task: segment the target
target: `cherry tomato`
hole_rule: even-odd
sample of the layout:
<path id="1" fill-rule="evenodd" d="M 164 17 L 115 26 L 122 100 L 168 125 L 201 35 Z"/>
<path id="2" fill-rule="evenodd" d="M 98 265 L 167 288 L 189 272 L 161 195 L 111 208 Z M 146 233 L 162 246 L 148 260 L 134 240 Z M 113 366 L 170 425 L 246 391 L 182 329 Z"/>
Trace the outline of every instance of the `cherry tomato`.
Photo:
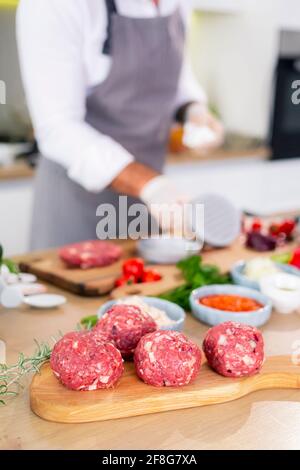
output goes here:
<path id="1" fill-rule="evenodd" d="M 260 219 L 254 219 L 252 223 L 252 231 L 260 231 L 262 228 L 262 221 L 261 223 Z"/>
<path id="2" fill-rule="evenodd" d="M 135 283 L 135 279 L 133 275 L 124 275 L 115 280 L 115 287 L 120 287 L 126 285 L 130 285 Z"/>
<path id="3" fill-rule="evenodd" d="M 274 223 L 270 225 L 269 230 L 269 234 L 276 237 L 277 236 L 281 233 L 280 230 L 280 224 L 276 223 Z"/>
<path id="4" fill-rule="evenodd" d="M 286 236 L 290 236 L 295 228 L 296 224 L 294 220 L 292 219 L 287 219 L 281 223 L 279 228 L 280 232 L 285 234 Z"/>
<path id="5" fill-rule="evenodd" d="M 132 258 L 125 261 L 124 260 L 123 267 L 123 275 L 125 276 L 130 275 L 128 276 L 133 276 L 135 280 L 135 282 L 137 282 L 141 281 L 144 271 L 144 261 L 140 258 Z"/>
<path id="6" fill-rule="evenodd" d="M 162 279 L 162 276 L 157 271 L 153 270 L 145 270 L 143 274 L 142 281 L 143 283 L 152 282 L 158 281 Z"/>

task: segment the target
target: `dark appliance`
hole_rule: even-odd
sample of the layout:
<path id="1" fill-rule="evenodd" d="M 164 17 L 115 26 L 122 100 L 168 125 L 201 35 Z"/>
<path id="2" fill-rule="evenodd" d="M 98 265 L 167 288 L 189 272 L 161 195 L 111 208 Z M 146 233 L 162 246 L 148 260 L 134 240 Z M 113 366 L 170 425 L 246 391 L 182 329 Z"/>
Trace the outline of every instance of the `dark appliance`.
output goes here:
<path id="1" fill-rule="evenodd" d="M 271 126 L 271 137 L 270 142 L 272 155 L 270 159 L 280 159 L 300 157 L 300 33 L 290 32 L 281 32 L 280 54 L 277 65 L 276 70 L 274 101 Z"/>

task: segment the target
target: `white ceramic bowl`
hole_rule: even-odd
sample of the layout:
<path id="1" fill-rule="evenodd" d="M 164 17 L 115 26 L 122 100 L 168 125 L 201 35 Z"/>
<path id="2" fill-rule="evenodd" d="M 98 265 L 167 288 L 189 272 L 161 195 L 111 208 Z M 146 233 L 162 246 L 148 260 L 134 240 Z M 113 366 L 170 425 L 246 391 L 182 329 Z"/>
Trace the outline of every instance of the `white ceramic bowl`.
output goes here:
<path id="1" fill-rule="evenodd" d="M 187 240 L 180 238 L 167 238 L 162 237 L 158 238 L 152 238 L 140 240 L 138 243 L 138 249 L 140 256 L 147 260 L 148 262 L 160 264 L 174 264 L 183 259 L 187 258 L 200 252 L 202 245 L 200 242 Z"/>
<path id="2" fill-rule="evenodd" d="M 261 292 L 270 298 L 277 313 L 282 314 L 288 314 L 300 310 L 300 277 L 284 272 L 281 272 L 265 277 L 260 281 L 260 288 Z"/>
<path id="3" fill-rule="evenodd" d="M 254 289 L 259 290 L 260 288 L 259 282 L 248 278 L 245 274 L 245 270 L 246 262 L 242 260 L 234 264 L 234 265 L 230 272 L 232 279 L 235 284 Z M 300 270 L 293 266 L 286 264 L 278 263 L 274 263 L 280 271 L 298 276 L 300 276 Z"/>
<path id="4" fill-rule="evenodd" d="M 165 312 L 166 314 L 172 321 L 171 325 L 166 325 L 160 328 L 164 330 L 171 330 L 182 331 L 184 326 L 186 315 L 183 309 L 179 306 L 174 303 L 160 298 L 152 297 L 139 296 L 142 301 L 161 310 Z M 116 304 L 117 300 L 112 300 L 107 302 L 100 307 L 98 311 L 98 318 L 101 318 L 107 310 Z"/>

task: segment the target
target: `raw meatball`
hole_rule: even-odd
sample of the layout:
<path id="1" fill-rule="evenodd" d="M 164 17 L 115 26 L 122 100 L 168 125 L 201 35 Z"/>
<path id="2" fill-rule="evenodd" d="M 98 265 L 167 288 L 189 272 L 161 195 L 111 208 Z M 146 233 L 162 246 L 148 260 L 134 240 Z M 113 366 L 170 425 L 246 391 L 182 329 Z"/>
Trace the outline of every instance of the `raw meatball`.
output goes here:
<path id="1" fill-rule="evenodd" d="M 104 342 L 103 338 L 99 335 L 95 335 L 91 332 L 72 332 L 67 334 L 55 344 L 50 361 L 51 368 L 58 379 L 68 388 L 75 390 L 92 390 L 109 388 L 114 386 L 121 376 L 124 369 L 122 356 L 118 350 L 113 344 Z"/>
<path id="2" fill-rule="evenodd" d="M 165 331 L 161 330 L 156 332 L 145 335 L 140 341 L 135 351 L 134 357 L 134 361 L 137 374 L 145 383 L 158 387 L 167 386 L 181 386 L 186 385 L 193 381 L 197 376 L 200 370 L 201 364 L 201 352 L 198 346 L 181 333 L 176 331 Z"/>
<path id="3" fill-rule="evenodd" d="M 217 373 L 227 377 L 239 377 L 250 376 L 258 373 L 264 361 L 264 343 L 262 335 L 255 327 L 235 322 L 225 322 L 210 329 L 207 333 L 203 343 L 203 349 L 209 364 Z"/>
<path id="4" fill-rule="evenodd" d="M 99 240 L 91 240 L 93 241 L 88 241 L 71 244 L 60 249 L 59 254 L 60 258 L 70 267 L 79 267 L 82 269 L 86 269 L 94 267 L 100 267 L 109 265 L 114 263 L 121 257 L 122 253 L 121 247 L 113 243 Z"/>
<path id="5" fill-rule="evenodd" d="M 157 325 L 150 315 L 142 311 L 139 307 L 132 305 L 116 304 L 104 314 L 102 318 L 98 322 L 95 329 L 99 331 L 106 336 L 108 340 L 113 342 L 120 351 L 123 357 L 127 358 L 131 358 L 139 341 L 144 335 L 157 329 Z"/>

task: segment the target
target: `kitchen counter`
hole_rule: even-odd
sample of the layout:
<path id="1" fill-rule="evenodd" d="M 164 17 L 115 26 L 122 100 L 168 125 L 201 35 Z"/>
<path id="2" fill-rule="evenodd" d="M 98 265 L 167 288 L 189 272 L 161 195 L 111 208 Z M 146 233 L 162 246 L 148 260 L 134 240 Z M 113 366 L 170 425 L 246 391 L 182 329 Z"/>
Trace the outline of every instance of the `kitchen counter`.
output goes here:
<path id="1" fill-rule="evenodd" d="M 0 182 L 3 181 L 15 180 L 27 178 L 31 178 L 34 174 L 34 169 L 30 167 L 27 163 L 22 161 L 17 161 L 19 162 L 14 162 L 13 164 L 4 166 L 0 166 Z"/>
<path id="2" fill-rule="evenodd" d="M 260 147 L 256 149 L 241 151 L 234 151 L 222 149 L 218 150 L 212 154 L 202 156 L 187 151 L 176 154 L 170 153 L 167 157 L 167 163 L 170 164 L 191 163 L 221 160 L 228 160 L 236 158 L 246 158 L 250 157 L 255 159 L 267 158 L 269 155 L 269 150 L 265 147 Z M 35 172 L 34 168 L 30 167 L 25 161 L 20 160 L 9 165 L 1 166 L 0 164 L 0 182 L 3 181 L 14 180 L 28 178 L 32 178 Z"/>
<path id="3" fill-rule="evenodd" d="M 170 165 L 195 163 L 206 162 L 218 162 L 231 161 L 235 159 L 241 160 L 250 158 L 252 161 L 259 160 L 267 160 L 270 156 L 270 148 L 263 146 L 257 148 L 242 150 L 240 149 L 238 150 L 223 148 L 218 149 L 211 153 L 205 155 L 201 155 L 195 151 L 196 152 L 189 151 L 185 151 L 178 153 L 169 153 L 167 157 L 167 164 Z"/>
<path id="4" fill-rule="evenodd" d="M 80 424 L 58 424 L 44 421 L 29 411 L 28 382 L 25 389 L 5 407 L 1 409 L 0 449 L 180 449 L 300 449 L 300 390 L 287 390 L 261 391 L 233 402 L 217 405 L 96 423 Z M 95 314 L 98 308 L 107 298 L 84 298 L 64 293 L 68 300 L 67 304 L 58 309 L 46 311 L 33 310 L 26 306 L 13 310 L 5 310 L 0 307 L 0 338 L 7 343 L 7 361 L 10 363 L 16 359 L 19 351 L 29 354 L 34 350 L 34 338 L 40 341 L 48 341 L 51 335 L 72 330 L 83 316 Z M 262 329 L 265 338 L 267 355 L 291 354 L 297 347 L 300 351 L 300 315 L 294 314 L 285 316 L 274 313 L 269 323 Z M 204 254 L 205 261 L 221 263 L 224 269 L 241 256 L 238 246 L 228 249 Z M 207 327 L 188 315 L 185 332 L 200 345 Z M 49 292 L 61 292 L 60 289 L 49 286 Z"/>

